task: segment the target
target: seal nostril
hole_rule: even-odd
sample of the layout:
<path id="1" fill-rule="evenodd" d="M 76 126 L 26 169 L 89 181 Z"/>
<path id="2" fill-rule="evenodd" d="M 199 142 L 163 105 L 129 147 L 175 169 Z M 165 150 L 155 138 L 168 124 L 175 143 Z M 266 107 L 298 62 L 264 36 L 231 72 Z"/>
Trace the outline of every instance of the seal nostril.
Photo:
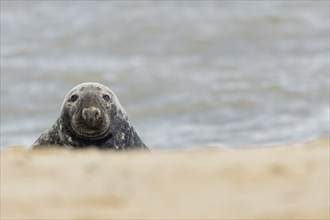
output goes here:
<path id="1" fill-rule="evenodd" d="M 82 114 L 83 119 L 86 120 L 98 120 L 101 116 L 100 110 L 97 108 L 91 107 L 93 108 L 87 108 L 83 109 Z"/>
<path id="2" fill-rule="evenodd" d="M 124 110 L 115 96 L 110 89 L 103 85 L 96 83 L 83 83 L 73 88 L 67 95 L 66 100 L 68 105 L 63 105 L 60 116 L 54 125 L 38 138 L 31 147 L 36 148 L 48 146 L 62 146 L 76 148 L 80 148 L 86 146 L 94 145 L 98 148 L 114 149 L 119 151 L 140 149 L 149 151 L 136 132 L 130 123 Z M 116 122 L 115 126 L 111 125 L 114 119 Z M 107 101 L 111 102 L 112 109 Z M 107 94 L 104 97 L 99 94 Z M 70 118 L 70 124 L 66 121 Z M 116 120 L 117 115 L 121 117 Z M 71 96 L 75 94 L 78 96 Z M 91 113 L 92 117 L 90 118 Z"/>
<path id="3" fill-rule="evenodd" d="M 83 108 L 82 114 L 81 114 L 83 119 L 86 120 L 88 116 L 86 112 L 86 107 L 84 110 Z"/>
<path id="4" fill-rule="evenodd" d="M 95 115 L 94 113 L 95 119 L 99 119 L 101 115 L 101 114 L 99 109 L 95 109 Z"/>

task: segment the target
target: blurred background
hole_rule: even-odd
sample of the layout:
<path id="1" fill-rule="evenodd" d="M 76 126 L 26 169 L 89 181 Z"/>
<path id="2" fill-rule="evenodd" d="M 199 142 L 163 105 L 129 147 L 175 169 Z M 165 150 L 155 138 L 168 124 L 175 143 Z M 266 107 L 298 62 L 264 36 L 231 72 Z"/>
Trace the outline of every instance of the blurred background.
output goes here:
<path id="1" fill-rule="evenodd" d="M 218 146 L 240 147 L 310 140 L 329 136 L 329 1 L 146 1 L 1 1 L 1 147 L 18 144 L 28 147 L 58 118 L 63 99 L 72 87 L 82 82 L 91 81 L 105 84 L 115 92 L 143 141 L 152 149 L 184 149 L 197 147 Z"/>

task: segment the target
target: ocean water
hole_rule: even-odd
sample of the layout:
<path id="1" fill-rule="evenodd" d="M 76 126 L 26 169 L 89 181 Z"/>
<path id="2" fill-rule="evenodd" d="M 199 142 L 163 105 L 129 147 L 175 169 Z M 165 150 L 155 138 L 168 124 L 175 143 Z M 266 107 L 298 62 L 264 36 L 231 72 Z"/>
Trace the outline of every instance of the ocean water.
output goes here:
<path id="1" fill-rule="evenodd" d="M 63 99 L 68 91 L 77 84 L 89 81 L 105 84 L 115 92 L 143 141 L 152 149 L 181 149 L 212 146 L 242 147 L 309 140 L 329 136 L 329 1 L 44 1 L 1 1 L 1 147 L 18 144 L 29 147 L 41 133 L 52 125 L 58 116 Z"/>

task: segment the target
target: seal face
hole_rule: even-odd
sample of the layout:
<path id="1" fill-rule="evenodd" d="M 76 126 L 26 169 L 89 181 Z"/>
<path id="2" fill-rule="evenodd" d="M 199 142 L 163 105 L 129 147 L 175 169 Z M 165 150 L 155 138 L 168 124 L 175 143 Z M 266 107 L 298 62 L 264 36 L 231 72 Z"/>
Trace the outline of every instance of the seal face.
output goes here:
<path id="1" fill-rule="evenodd" d="M 43 133 L 35 142 L 32 147 L 35 148 L 52 145 L 79 148 L 90 146 L 95 146 L 100 148 L 120 150 L 135 149 L 149 150 L 139 137 L 131 124 L 125 111 L 120 104 L 114 93 L 107 87 L 98 83 L 83 83 L 70 90 L 63 102 L 60 115 L 53 126 Z"/>

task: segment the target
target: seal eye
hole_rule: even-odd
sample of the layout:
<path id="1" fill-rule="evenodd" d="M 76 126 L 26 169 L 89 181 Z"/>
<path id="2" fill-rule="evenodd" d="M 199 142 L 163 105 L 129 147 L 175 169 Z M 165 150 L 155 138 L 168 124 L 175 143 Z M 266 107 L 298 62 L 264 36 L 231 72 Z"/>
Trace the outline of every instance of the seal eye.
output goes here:
<path id="1" fill-rule="evenodd" d="M 69 101 L 71 102 L 75 102 L 78 98 L 78 96 L 76 95 L 72 95 Z"/>
<path id="2" fill-rule="evenodd" d="M 108 95 L 103 95 L 103 99 L 107 102 L 111 101 L 110 100 L 110 96 Z"/>

